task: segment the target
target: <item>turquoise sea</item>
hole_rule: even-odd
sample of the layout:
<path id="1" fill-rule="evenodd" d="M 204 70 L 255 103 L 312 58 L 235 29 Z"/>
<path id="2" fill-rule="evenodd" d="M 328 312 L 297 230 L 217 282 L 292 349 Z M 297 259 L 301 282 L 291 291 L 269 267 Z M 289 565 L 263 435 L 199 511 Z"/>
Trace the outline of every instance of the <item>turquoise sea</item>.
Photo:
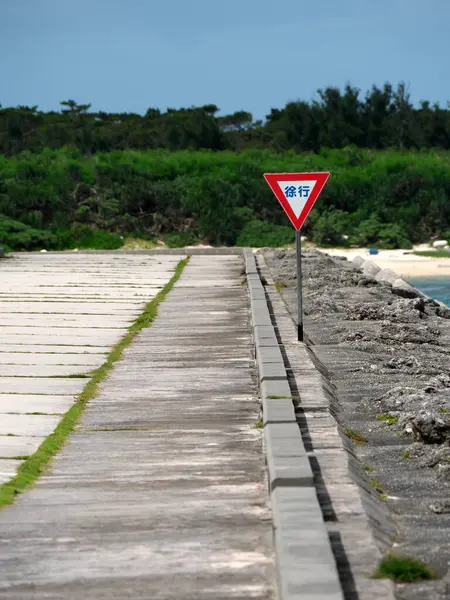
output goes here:
<path id="1" fill-rule="evenodd" d="M 409 283 L 427 295 L 443 302 L 450 306 L 450 278 L 440 276 L 442 277 L 430 277 L 408 278 Z"/>

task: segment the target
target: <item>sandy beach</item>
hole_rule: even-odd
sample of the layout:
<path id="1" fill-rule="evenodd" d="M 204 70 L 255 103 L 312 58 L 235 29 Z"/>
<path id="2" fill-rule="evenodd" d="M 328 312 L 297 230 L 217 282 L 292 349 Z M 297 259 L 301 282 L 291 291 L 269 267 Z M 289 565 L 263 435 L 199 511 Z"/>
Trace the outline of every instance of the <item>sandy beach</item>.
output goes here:
<path id="1" fill-rule="evenodd" d="M 370 255 L 367 248 L 338 249 L 318 248 L 319 250 L 332 256 L 345 256 L 350 261 L 357 256 L 371 260 L 381 268 L 389 268 L 400 276 L 405 278 L 410 277 L 450 277 L 450 258 L 442 258 L 424 257 L 413 254 L 414 251 L 421 251 L 430 250 L 429 246 L 425 245 L 415 247 L 413 250 L 379 250 L 378 255 Z"/>

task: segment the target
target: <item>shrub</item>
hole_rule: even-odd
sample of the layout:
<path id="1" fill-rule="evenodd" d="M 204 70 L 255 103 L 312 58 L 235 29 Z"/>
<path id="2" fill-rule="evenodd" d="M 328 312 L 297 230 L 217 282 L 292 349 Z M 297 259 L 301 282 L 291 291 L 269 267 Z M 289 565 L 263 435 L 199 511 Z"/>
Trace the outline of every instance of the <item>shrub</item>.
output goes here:
<path id="1" fill-rule="evenodd" d="M 33 228 L 19 222 L 0 215 L 0 244 L 6 251 L 19 250 L 23 250 L 27 251 L 43 249 L 54 249 L 57 245 L 57 238 L 49 232 Z"/>
<path id="2" fill-rule="evenodd" d="M 86 226 L 79 226 L 67 231 L 59 231 L 55 234 L 58 241 L 57 246 L 59 250 L 70 249 L 113 250 L 118 249 L 123 246 L 124 241 L 120 235 L 101 230 L 92 230 Z"/>
<path id="3" fill-rule="evenodd" d="M 410 583 L 418 581 L 432 579 L 433 574 L 429 567 L 424 563 L 414 558 L 404 557 L 390 553 L 383 558 L 373 576 L 375 578 L 388 578 L 398 583 Z"/>
<path id="4" fill-rule="evenodd" d="M 194 245 L 199 242 L 196 237 L 190 232 L 184 232 L 180 233 L 170 233 L 165 236 L 165 241 L 166 245 L 170 248 L 182 248 L 188 246 Z"/>
<path id="5" fill-rule="evenodd" d="M 293 243 L 295 240 L 295 233 L 294 228 L 258 220 L 252 220 L 247 223 L 240 232 L 236 242 L 236 246 L 251 247 L 278 247 Z"/>

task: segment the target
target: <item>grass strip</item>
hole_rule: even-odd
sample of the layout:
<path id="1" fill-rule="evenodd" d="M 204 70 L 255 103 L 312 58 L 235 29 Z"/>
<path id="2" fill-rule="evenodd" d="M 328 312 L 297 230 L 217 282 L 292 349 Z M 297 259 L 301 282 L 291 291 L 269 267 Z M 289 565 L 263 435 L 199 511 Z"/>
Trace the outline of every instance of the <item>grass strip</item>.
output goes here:
<path id="1" fill-rule="evenodd" d="M 425 257 L 436 258 L 450 258 L 450 252 L 448 251 L 431 250 L 429 251 L 418 251 L 414 252 L 414 255 Z"/>
<path id="2" fill-rule="evenodd" d="M 159 307 L 180 277 L 189 260 L 188 257 L 178 263 L 173 276 L 164 288 L 146 306 L 143 312 L 132 324 L 126 333 L 111 350 L 102 366 L 95 370 L 92 377 L 86 384 L 83 390 L 74 404 L 63 417 L 53 432 L 44 440 L 35 453 L 28 457 L 19 467 L 15 477 L 0 486 L 0 509 L 12 504 L 18 495 L 22 493 L 35 482 L 44 471 L 56 454 L 62 447 L 73 430 L 87 403 L 98 395 L 101 383 L 105 380 L 114 367 L 116 362 L 121 360 L 125 349 L 131 344 L 138 333 L 151 325 L 157 316 Z"/>

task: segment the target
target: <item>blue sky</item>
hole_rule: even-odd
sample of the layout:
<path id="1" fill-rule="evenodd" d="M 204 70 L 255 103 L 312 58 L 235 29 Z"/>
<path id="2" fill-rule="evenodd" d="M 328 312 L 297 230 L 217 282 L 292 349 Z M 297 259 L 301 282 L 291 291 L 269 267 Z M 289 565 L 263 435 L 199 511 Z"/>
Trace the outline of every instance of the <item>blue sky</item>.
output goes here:
<path id="1" fill-rule="evenodd" d="M 387 80 L 395 84 L 402 80 L 409 84 L 413 100 L 427 99 L 445 105 L 450 98 L 450 81 L 448 63 L 450 55 L 450 0 L 323 0 L 316 2 L 301 0 L 229 0 L 215 3 L 208 0 L 0 0 L 0 103 L 4 106 L 37 105 L 43 110 L 59 110 L 59 101 L 70 98 L 82 103 L 91 103 L 93 110 L 143 113 L 148 107 L 175 108 L 216 103 L 224 114 L 243 109 L 252 112 L 255 118 L 263 118 L 273 107 L 282 108 L 288 101 L 313 98 L 317 89 L 329 85 L 344 86 L 348 81 L 365 92 L 373 83 L 381 85 Z"/>

